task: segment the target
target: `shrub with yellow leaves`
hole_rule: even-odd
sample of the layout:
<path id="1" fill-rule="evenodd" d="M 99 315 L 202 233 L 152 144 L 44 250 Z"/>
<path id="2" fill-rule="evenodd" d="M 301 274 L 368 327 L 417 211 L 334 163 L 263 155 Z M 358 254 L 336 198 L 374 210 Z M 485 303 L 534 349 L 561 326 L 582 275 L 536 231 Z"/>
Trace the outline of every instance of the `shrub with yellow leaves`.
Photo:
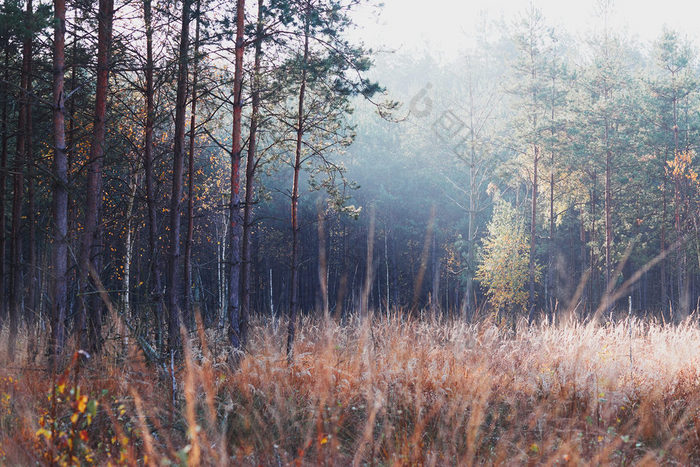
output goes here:
<path id="1" fill-rule="evenodd" d="M 76 352 L 71 363 L 66 370 L 54 383 L 47 397 L 48 405 L 39 419 L 39 428 L 35 434 L 37 438 L 37 447 L 41 452 L 44 459 L 51 464 L 58 465 L 74 465 L 94 462 L 95 455 L 89 444 L 89 437 L 88 430 L 97 412 L 98 401 L 90 398 L 82 392 L 78 380 L 81 354 Z M 71 370 L 74 370 L 74 379 L 70 379 Z"/>

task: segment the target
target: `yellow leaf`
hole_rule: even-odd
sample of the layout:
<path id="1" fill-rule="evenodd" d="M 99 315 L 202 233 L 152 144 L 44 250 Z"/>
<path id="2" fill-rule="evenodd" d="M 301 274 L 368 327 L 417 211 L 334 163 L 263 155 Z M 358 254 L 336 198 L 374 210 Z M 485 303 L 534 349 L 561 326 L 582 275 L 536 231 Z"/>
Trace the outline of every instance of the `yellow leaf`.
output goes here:
<path id="1" fill-rule="evenodd" d="M 77 408 L 79 413 L 84 413 L 85 410 L 87 405 L 88 399 L 87 395 L 82 395 L 79 399 Z"/>

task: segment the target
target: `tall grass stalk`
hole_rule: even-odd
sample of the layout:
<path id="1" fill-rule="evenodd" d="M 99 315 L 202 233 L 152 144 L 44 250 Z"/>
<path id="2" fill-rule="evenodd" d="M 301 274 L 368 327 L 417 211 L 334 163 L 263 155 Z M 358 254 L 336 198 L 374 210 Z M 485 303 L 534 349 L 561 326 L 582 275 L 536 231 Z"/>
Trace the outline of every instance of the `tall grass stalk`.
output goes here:
<path id="1" fill-rule="evenodd" d="M 343 326 L 331 320 L 304 318 L 296 341 L 293 364 L 287 362 L 283 327 L 271 319 L 256 319 L 247 351 L 233 371 L 228 363 L 224 333 L 199 327 L 184 339 L 183 361 L 175 366 L 175 405 L 173 414 L 169 376 L 146 360 L 131 338 L 126 356 L 119 344 L 83 363 L 80 372 L 66 379 L 52 378 L 47 369 L 0 357 L 0 463 L 14 465 L 48 461 L 47 454 L 62 462 L 161 465 L 166 461 L 196 465 L 404 465 L 604 463 L 671 463 L 694 464 L 700 462 L 700 327 L 692 319 L 675 326 L 644 322 L 629 316 L 615 323 L 597 324 L 566 321 L 558 325 L 527 326 L 519 322 L 516 334 L 487 320 L 474 324 L 439 318 L 413 319 L 396 312 L 390 316 L 351 316 Z M 18 344 L 27 348 L 29 332 L 21 335 Z"/>

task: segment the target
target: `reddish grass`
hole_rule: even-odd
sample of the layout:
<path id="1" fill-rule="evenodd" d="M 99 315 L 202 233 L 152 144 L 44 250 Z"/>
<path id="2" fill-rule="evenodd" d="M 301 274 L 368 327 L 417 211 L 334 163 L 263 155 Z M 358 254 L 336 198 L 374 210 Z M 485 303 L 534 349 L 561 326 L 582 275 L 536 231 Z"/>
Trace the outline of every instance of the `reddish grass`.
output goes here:
<path id="1" fill-rule="evenodd" d="M 521 326 L 515 335 L 487 321 L 474 326 L 452 321 L 393 319 L 351 320 L 345 325 L 307 320 L 301 323 L 292 366 L 287 364 L 284 346 L 284 324 L 276 320 L 260 320 L 254 325 L 251 345 L 234 372 L 227 366 L 224 334 L 213 331 L 192 333 L 176 370 L 175 406 L 171 398 L 171 379 L 166 369 L 145 363 L 139 348 L 113 338 L 102 356 L 73 362 L 62 375 L 52 378 L 43 366 L 30 364 L 22 354 L 12 365 L 0 354 L 0 464 L 24 465 L 38 462 L 159 465 L 166 461 L 196 465 L 380 464 L 385 465 L 523 464 L 700 463 L 700 390 L 700 329 L 694 320 L 675 326 L 662 326 L 634 320 L 605 325 Z"/>

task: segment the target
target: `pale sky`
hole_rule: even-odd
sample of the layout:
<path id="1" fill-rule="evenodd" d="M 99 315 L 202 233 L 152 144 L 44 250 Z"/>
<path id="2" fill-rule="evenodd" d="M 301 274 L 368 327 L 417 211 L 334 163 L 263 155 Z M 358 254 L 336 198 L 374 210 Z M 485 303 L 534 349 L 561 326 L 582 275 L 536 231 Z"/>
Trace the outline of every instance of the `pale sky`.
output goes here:
<path id="1" fill-rule="evenodd" d="M 430 46 L 432 51 L 449 58 L 468 48 L 473 36 L 472 31 L 484 16 L 494 18 L 503 17 L 508 21 L 528 7 L 530 0 L 380 0 L 385 4 L 378 18 L 367 9 L 357 13 L 356 19 L 360 27 L 358 33 L 367 45 L 376 49 L 381 47 L 409 51 Z M 650 42 L 658 36 L 665 25 L 688 36 L 696 45 L 700 45 L 700 0 L 615 0 L 613 16 L 610 20 L 611 25 L 645 42 Z M 542 11 L 547 22 L 553 26 L 564 29 L 576 37 L 590 31 L 596 24 L 596 0 L 535 0 L 535 5 Z"/>

